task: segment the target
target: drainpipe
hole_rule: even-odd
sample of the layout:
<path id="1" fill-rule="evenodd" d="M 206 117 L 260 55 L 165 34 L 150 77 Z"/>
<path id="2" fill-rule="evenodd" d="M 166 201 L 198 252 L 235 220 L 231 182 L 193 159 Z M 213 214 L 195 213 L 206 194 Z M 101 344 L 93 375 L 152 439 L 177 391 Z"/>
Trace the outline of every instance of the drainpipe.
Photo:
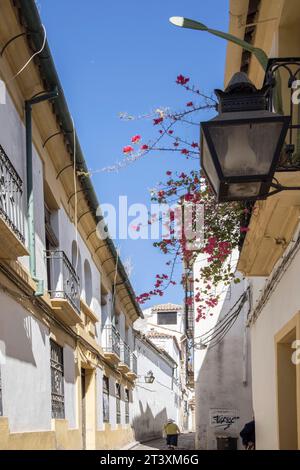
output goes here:
<path id="1" fill-rule="evenodd" d="M 42 296 L 44 293 L 44 281 L 37 278 L 36 275 L 36 262 L 35 239 L 34 201 L 33 190 L 33 163 L 32 140 L 32 106 L 43 101 L 53 99 L 58 96 L 58 92 L 56 89 L 48 93 L 47 92 L 36 95 L 29 100 L 25 100 L 25 114 L 26 136 L 26 157 L 27 179 L 27 211 L 28 233 L 28 245 L 30 256 L 29 261 L 30 269 L 30 273 L 33 279 L 37 284 L 37 289 L 34 296 Z"/>

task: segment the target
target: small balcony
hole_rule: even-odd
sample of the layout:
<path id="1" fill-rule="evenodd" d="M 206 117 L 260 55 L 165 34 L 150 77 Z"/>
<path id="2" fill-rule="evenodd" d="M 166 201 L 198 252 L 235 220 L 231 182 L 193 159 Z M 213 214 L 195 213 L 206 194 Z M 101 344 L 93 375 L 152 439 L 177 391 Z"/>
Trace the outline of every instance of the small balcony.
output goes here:
<path id="1" fill-rule="evenodd" d="M 187 384 L 187 386 L 193 388 L 194 386 L 194 370 L 192 368 L 188 367 L 187 372 L 186 378 Z"/>
<path id="2" fill-rule="evenodd" d="M 138 376 L 137 363 L 137 358 L 135 354 L 133 353 L 131 353 L 130 360 L 130 369 L 127 373 L 127 377 L 131 380 L 135 380 Z"/>
<path id="3" fill-rule="evenodd" d="M 23 204 L 23 182 L 0 145 L 0 259 L 16 260 L 18 257 L 30 255 L 25 246 L 24 229 Z"/>
<path id="4" fill-rule="evenodd" d="M 53 308 L 56 312 L 57 316 L 66 323 L 71 326 L 81 322 L 80 311 L 80 281 L 71 263 L 64 252 L 59 250 L 53 250 L 49 251 L 46 251 L 46 255 L 48 279 L 48 291 L 51 298 L 51 303 Z"/>
<path id="5" fill-rule="evenodd" d="M 120 335 L 116 328 L 112 325 L 106 325 L 103 330 L 102 341 L 103 348 L 104 352 L 104 356 L 111 364 L 115 365 L 119 363 L 120 361 L 121 342 Z"/>
<path id="6" fill-rule="evenodd" d="M 122 342 L 121 347 L 121 351 L 120 362 L 118 366 L 118 368 L 121 372 L 125 373 L 129 372 L 131 364 L 130 355 L 131 357 L 131 352 L 129 346 L 124 342 Z"/>

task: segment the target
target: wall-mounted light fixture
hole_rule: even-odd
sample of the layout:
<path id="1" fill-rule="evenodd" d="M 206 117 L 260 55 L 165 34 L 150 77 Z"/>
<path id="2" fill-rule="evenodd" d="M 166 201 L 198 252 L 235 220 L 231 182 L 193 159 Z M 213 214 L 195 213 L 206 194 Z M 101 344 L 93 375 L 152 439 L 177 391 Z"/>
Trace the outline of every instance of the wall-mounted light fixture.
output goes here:
<path id="1" fill-rule="evenodd" d="M 244 73 L 238 73 L 234 75 L 225 91 L 216 90 L 216 94 L 219 99 L 218 115 L 210 121 L 201 123 L 201 166 L 208 179 L 215 194 L 218 202 L 265 199 L 272 195 L 285 190 L 300 190 L 300 186 L 284 186 L 274 177 L 275 173 L 295 171 L 300 171 L 299 158 L 299 148 L 295 148 L 295 144 L 299 145 L 300 124 L 294 107 L 300 105 L 294 95 L 300 68 L 300 58 L 281 58 L 279 59 L 270 59 L 266 71 L 264 85 L 261 90 L 257 90 Z M 286 87 L 289 91 L 290 98 L 289 115 L 284 115 L 273 111 L 278 106 L 276 102 L 285 91 L 283 78 L 287 79 Z M 284 73 L 280 74 L 283 69 Z"/>

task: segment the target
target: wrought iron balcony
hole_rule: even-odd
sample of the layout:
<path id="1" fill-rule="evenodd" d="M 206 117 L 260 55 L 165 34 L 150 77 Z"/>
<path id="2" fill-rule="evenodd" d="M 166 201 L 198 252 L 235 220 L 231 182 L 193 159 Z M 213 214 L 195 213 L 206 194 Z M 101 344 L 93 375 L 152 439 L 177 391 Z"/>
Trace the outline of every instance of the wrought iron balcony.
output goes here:
<path id="1" fill-rule="evenodd" d="M 131 352 L 129 346 L 125 343 L 122 344 L 121 353 L 121 359 L 124 364 L 126 364 L 130 369 L 130 354 Z"/>
<path id="2" fill-rule="evenodd" d="M 76 323 L 80 314 L 80 281 L 71 263 L 64 252 L 59 250 L 46 251 L 46 255 L 48 276 L 48 291 L 54 304 L 59 306 L 63 309 L 68 309 L 68 313 L 72 313 L 68 308 L 68 304 L 76 313 L 76 316 L 69 320 L 74 319 Z M 66 305 L 60 301 L 67 301 Z"/>
<path id="3" fill-rule="evenodd" d="M 136 353 L 131 353 L 130 356 L 130 364 L 129 369 L 126 375 L 129 379 L 134 380 L 138 377 L 137 364 L 137 358 L 135 354 Z"/>
<path id="4" fill-rule="evenodd" d="M 21 179 L 4 151 L 0 144 L 0 224 L 1 228 L 0 233 L 0 257 L 8 259 L 16 259 L 20 256 L 29 255 L 25 247 L 23 207 L 23 183 Z"/>
<path id="5" fill-rule="evenodd" d="M 116 356 L 120 359 L 120 350 L 121 350 L 120 346 L 121 344 L 120 335 L 116 328 L 112 325 L 105 325 L 103 331 L 103 348 L 105 353 L 108 353 L 108 355 L 112 355 Z"/>
<path id="6" fill-rule="evenodd" d="M 121 348 L 120 365 L 119 363 L 118 368 L 121 372 L 125 373 L 129 372 L 130 368 L 130 356 L 131 352 L 129 347 L 123 340 L 121 343 Z"/>

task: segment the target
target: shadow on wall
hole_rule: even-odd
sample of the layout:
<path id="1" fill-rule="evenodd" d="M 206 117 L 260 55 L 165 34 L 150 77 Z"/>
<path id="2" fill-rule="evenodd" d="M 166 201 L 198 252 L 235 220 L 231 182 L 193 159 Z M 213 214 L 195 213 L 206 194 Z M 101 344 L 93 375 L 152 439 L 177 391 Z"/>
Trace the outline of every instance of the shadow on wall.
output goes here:
<path id="1" fill-rule="evenodd" d="M 36 367 L 36 362 L 34 357 L 32 341 L 33 337 L 32 328 L 38 326 L 43 343 L 46 344 L 46 333 L 45 329 L 38 321 L 33 324 L 33 319 L 18 303 L 7 297 L 1 296 L 0 323 L 0 343 L 4 344 L 5 352 L 5 356 L 13 358 L 23 362 L 31 363 L 32 365 Z"/>
<path id="2" fill-rule="evenodd" d="M 140 415 L 135 417 L 133 420 L 132 426 L 134 430 L 136 440 L 143 441 L 147 439 L 156 438 L 162 437 L 163 427 L 166 422 L 168 418 L 166 409 L 161 410 L 156 416 L 153 415 L 148 403 L 144 411 L 143 406 L 141 401 L 139 401 Z"/>
<path id="3" fill-rule="evenodd" d="M 196 401 L 201 399 L 201 406 L 196 407 L 196 449 L 216 449 L 218 436 L 225 436 L 237 438 L 238 448 L 242 448 L 239 432 L 247 421 L 251 421 L 252 411 L 252 403 L 250 357 L 250 346 L 248 332 L 244 337 L 245 321 L 248 306 L 244 305 L 235 322 L 222 340 L 213 347 L 197 353 L 202 355 L 202 364 L 198 371 L 195 385 Z M 234 287 L 236 291 L 232 299 L 225 300 L 219 315 L 218 320 L 224 317 L 237 300 L 241 293 L 240 289 Z"/>

